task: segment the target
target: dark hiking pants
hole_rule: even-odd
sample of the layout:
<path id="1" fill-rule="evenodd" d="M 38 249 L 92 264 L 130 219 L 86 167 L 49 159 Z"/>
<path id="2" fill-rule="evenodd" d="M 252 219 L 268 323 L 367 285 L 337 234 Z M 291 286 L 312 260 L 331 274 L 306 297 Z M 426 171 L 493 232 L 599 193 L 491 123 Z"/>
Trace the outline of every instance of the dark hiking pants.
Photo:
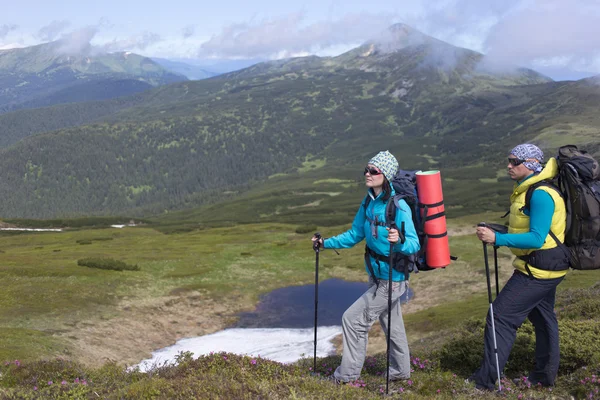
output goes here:
<path id="1" fill-rule="evenodd" d="M 502 373 L 516 338 L 516 331 L 528 317 L 535 329 L 536 342 L 535 353 L 535 369 L 529 373 L 529 380 L 535 384 L 540 383 L 546 386 L 553 385 L 556 377 L 559 365 L 559 340 L 558 323 L 554 311 L 556 288 L 564 277 L 552 279 L 538 279 L 532 278 L 516 270 L 493 303 L 494 321 L 495 325 L 499 368 Z M 496 365 L 493 334 L 489 310 L 488 312 L 484 340 L 484 356 L 481 366 L 471 377 L 478 387 L 494 390 L 498 375 Z"/>

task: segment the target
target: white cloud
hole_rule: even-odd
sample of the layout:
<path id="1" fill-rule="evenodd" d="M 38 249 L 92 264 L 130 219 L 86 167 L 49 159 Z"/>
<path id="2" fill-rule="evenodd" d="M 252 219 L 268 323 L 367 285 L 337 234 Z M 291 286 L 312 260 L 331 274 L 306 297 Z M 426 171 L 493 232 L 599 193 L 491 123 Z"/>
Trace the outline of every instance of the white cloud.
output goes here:
<path id="1" fill-rule="evenodd" d="M 510 14 L 493 26 L 487 36 L 484 46 L 491 62 L 499 64 L 505 63 L 542 65 L 547 64 L 566 66 L 579 70 L 593 68 L 600 56 L 600 7 L 593 5 L 591 1 L 581 2 L 575 6 L 572 2 L 562 1 L 547 1 L 537 0 L 521 8 Z"/>
<path id="2" fill-rule="evenodd" d="M 230 57 L 240 56 L 249 58 L 256 57 L 287 57 L 300 54 L 311 54 L 337 46 L 352 43 L 363 42 L 374 36 L 393 23 L 394 16 L 383 14 L 347 14 L 339 19 L 331 21 L 321 21 L 306 24 L 304 13 L 291 13 L 280 17 L 262 20 L 256 23 L 247 22 L 228 25 L 222 29 L 221 33 L 212 37 L 201 45 L 198 56 L 205 57 L 211 56 Z"/>
<path id="3" fill-rule="evenodd" d="M 0 39 L 4 38 L 11 32 L 17 29 L 18 27 L 17 25 L 13 24 L 2 24 L 4 25 L 0 25 Z"/>
<path id="4" fill-rule="evenodd" d="M 43 27 L 37 32 L 36 37 L 45 42 L 55 41 L 54 40 L 59 37 L 60 33 L 64 31 L 71 23 L 66 20 L 55 20 Z"/>
<path id="5" fill-rule="evenodd" d="M 600 58 L 600 3 L 596 0 L 580 0 L 576 3 L 565 0 L 493 0 L 484 2 L 479 0 L 449 0 L 442 3 L 436 2 L 428 3 L 419 14 L 405 16 L 406 23 L 430 35 L 458 46 L 478 51 L 486 54 L 485 66 L 489 68 L 502 69 L 520 66 L 534 68 L 547 66 L 562 67 L 580 71 L 600 71 L 598 67 Z"/>
<path id="6" fill-rule="evenodd" d="M 58 52 L 65 54 L 84 54 L 88 53 L 92 50 L 91 41 L 98 31 L 97 26 L 91 26 L 82 28 L 62 36 L 59 41 L 60 45 L 58 48 Z"/>
<path id="7" fill-rule="evenodd" d="M 128 51 L 142 51 L 146 50 L 150 46 L 162 40 L 161 39 L 160 35 L 152 32 L 145 32 L 140 34 L 120 39 L 114 39 L 101 45 L 102 49 L 107 52 Z"/>

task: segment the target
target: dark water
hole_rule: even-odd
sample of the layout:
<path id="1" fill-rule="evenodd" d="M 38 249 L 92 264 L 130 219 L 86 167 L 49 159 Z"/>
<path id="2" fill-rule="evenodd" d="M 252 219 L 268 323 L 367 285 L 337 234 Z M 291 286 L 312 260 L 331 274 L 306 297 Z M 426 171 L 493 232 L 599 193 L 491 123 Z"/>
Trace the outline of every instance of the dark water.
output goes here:
<path id="1" fill-rule="evenodd" d="M 306 328 L 314 326 L 314 283 L 313 285 L 295 286 L 278 289 L 271 292 L 263 297 L 254 312 L 242 313 L 238 322 L 234 327 L 241 328 Z M 358 299 L 368 289 L 368 284 L 360 282 L 349 282 L 337 279 L 330 279 L 319 283 L 318 310 L 318 326 L 328 326 L 341 325 L 341 319 L 344 311 Z M 410 288 L 400 297 L 403 304 L 415 295 Z"/>

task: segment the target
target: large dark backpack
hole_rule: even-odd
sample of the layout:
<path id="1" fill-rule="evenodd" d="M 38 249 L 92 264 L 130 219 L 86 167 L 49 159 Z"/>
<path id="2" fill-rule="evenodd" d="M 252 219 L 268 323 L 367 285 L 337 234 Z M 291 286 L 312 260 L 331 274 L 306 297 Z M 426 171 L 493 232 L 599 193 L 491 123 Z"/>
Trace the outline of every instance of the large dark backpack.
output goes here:
<path id="1" fill-rule="evenodd" d="M 551 182 L 540 182 L 531 186 L 526 194 L 526 207 L 529 207 L 531 196 L 536 188 L 543 185 L 551 186 L 561 194 L 565 201 L 567 216 L 567 222 L 564 245 L 568 248 L 570 255 L 570 265 L 572 269 L 587 270 L 600 269 L 600 168 L 598 163 L 589 153 L 579 150 L 575 145 L 568 145 L 559 148 L 557 158 L 559 170 L 557 177 Z"/>
<path id="2" fill-rule="evenodd" d="M 387 201 L 385 214 L 386 222 L 388 226 L 395 221 L 397 209 L 399 208 L 399 201 L 403 199 L 409 205 L 414 226 L 419 239 L 420 249 L 416 254 L 408 256 L 399 254 L 394 259 L 394 268 L 403 272 L 411 272 L 428 271 L 436 268 L 427 266 L 426 253 L 428 235 L 425 232 L 425 221 L 444 216 L 444 212 L 433 215 L 429 215 L 429 207 L 436 207 L 439 205 L 425 205 L 420 202 L 418 198 L 416 179 L 416 171 L 398 170 L 391 182 L 393 186 L 395 194 L 392 198 Z M 403 227 L 398 227 L 401 239 L 404 235 Z M 370 197 L 368 195 L 364 204 L 366 208 L 370 201 Z M 424 211 L 422 219 L 420 209 Z M 457 258 L 452 255 L 451 259 L 455 260 Z"/>

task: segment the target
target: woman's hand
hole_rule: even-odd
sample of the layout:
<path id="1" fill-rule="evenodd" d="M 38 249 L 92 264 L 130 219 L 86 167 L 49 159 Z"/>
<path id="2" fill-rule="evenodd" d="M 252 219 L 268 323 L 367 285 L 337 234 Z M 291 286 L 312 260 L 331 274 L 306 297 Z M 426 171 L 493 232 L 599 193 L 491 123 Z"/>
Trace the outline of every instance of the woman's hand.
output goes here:
<path id="1" fill-rule="evenodd" d="M 477 227 L 476 232 L 477 237 L 483 242 L 489 244 L 494 244 L 496 240 L 496 236 L 495 232 L 490 229 L 486 227 Z"/>
<path id="2" fill-rule="evenodd" d="M 318 246 L 322 248 L 323 246 L 323 238 L 319 236 L 314 235 L 311 240 L 312 240 L 313 244 L 313 247 L 315 247 L 317 246 L 315 242 L 319 241 L 318 242 Z"/>
<path id="3" fill-rule="evenodd" d="M 388 230 L 388 239 L 390 243 L 397 243 L 399 240 L 399 233 L 397 229 L 393 228 L 387 228 Z"/>

